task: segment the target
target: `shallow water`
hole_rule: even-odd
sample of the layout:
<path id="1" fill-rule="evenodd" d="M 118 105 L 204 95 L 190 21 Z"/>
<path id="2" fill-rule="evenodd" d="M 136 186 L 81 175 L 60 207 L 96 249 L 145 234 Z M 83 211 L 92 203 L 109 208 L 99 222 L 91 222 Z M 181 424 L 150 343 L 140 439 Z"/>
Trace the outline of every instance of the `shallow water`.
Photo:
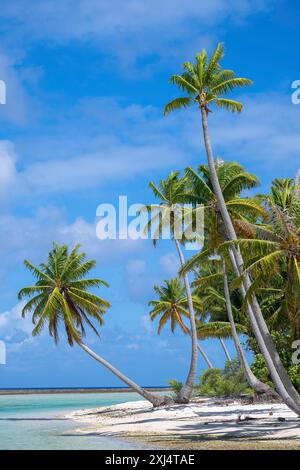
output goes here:
<path id="1" fill-rule="evenodd" d="M 111 450 L 126 449 L 130 450 L 143 448 L 142 445 L 115 439 L 91 435 L 84 436 L 75 434 L 75 429 L 84 425 L 66 419 L 62 416 L 73 410 L 98 407 L 142 399 L 136 393 L 79 393 L 77 394 L 18 395 L 6 395 L 0 396 L 0 450 L 31 449 L 98 449 Z"/>

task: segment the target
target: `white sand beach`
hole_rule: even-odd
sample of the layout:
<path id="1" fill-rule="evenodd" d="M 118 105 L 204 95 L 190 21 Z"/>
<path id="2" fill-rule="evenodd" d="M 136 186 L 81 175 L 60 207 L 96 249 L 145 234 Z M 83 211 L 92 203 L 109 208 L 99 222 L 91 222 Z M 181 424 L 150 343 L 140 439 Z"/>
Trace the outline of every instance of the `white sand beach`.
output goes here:
<path id="1" fill-rule="evenodd" d="M 283 404 L 246 404 L 236 401 L 209 399 L 201 399 L 186 405 L 175 405 L 165 408 L 153 409 L 151 404 L 145 401 L 133 402 L 95 409 L 74 411 L 67 417 L 85 424 L 78 429 L 78 433 L 96 434 L 108 436 L 123 436 L 134 435 L 146 438 L 151 435 L 160 435 L 163 440 L 167 435 L 171 438 L 181 436 L 186 440 L 193 435 L 204 440 L 209 439 L 228 440 L 232 439 L 263 440 L 288 440 L 300 445 L 300 419 Z"/>

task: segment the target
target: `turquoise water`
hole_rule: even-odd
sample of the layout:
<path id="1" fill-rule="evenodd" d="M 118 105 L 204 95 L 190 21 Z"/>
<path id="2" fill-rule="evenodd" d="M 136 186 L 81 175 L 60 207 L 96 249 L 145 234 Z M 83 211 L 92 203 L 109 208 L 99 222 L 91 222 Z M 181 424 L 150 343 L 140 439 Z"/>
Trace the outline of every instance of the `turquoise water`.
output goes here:
<path id="1" fill-rule="evenodd" d="M 25 395 L 6 395 L 0 396 L 0 449 L 12 450 L 31 449 L 37 450 L 56 449 L 94 449 L 115 450 L 126 449 L 131 450 L 144 448 L 143 446 L 122 440 L 114 439 L 92 435 L 76 435 L 74 431 L 79 427 L 83 427 L 82 423 L 75 422 L 65 419 L 63 415 L 73 410 L 111 405 L 141 399 L 136 393 L 93 393 L 73 394 Z"/>

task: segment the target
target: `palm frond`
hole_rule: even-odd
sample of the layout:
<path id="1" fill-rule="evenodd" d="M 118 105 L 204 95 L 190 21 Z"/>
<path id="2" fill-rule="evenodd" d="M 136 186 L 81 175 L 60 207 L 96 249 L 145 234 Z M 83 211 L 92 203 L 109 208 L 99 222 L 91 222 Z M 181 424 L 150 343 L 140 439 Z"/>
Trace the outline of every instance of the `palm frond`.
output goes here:
<path id="1" fill-rule="evenodd" d="M 214 100 L 216 104 L 219 108 L 223 108 L 223 109 L 231 111 L 233 113 L 238 112 L 236 113 L 241 113 L 243 107 L 242 103 L 241 103 L 237 101 L 225 98 L 218 98 Z"/>
<path id="2" fill-rule="evenodd" d="M 231 327 L 229 322 L 210 322 L 197 326 L 198 339 L 215 338 L 220 338 L 224 339 L 232 337 Z M 247 334 L 247 330 L 244 326 L 240 324 L 236 324 L 236 328 L 238 333 L 243 334 Z"/>
<path id="3" fill-rule="evenodd" d="M 220 83 L 216 86 L 212 87 L 211 92 L 216 94 L 219 95 L 226 94 L 230 91 L 232 91 L 236 88 L 241 88 L 252 85 L 253 81 L 249 79 L 245 78 L 232 78 Z"/>
<path id="4" fill-rule="evenodd" d="M 177 98 L 173 100 L 166 105 L 164 109 L 164 114 L 165 116 L 176 110 L 182 109 L 183 108 L 187 108 L 191 105 L 193 101 L 192 98 L 188 97 L 180 97 L 182 98 Z"/>
<path id="5" fill-rule="evenodd" d="M 187 74 L 185 74 L 185 77 L 181 75 L 174 75 L 170 78 L 170 82 L 173 84 L 177 85 L 181 90 L 188 92 L 188 94 L 192 95 L 192 96 L 198 93 L 198 91 L 196 87 L 195 87 Z"/>

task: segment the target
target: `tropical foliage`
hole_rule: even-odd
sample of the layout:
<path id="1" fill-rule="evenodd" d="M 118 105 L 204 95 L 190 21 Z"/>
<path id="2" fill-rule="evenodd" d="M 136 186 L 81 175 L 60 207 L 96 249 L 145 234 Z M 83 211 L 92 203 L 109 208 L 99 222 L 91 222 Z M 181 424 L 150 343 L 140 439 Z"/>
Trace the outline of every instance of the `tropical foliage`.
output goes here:
<path id="1" fill-rule="evenodd" d="M 174 278 L 170 280 L 166 280 L 163 286 L 154 285 L 154 291 L 157 295 L 159 299 L 149 301 L 149 306 L 151 306 L 150 317 L 152 321 L 160 316 L 157 333 L 160 334 L 163 327 L 169 322 L 173 334 L 177 325 L 185 334 L 190 334 L 190 330 L 185 323 L 184 318 L 189 319 L 190 315 L 188 309 L 188 301 L 181 280 L 177 278 Z M 196 314 L 201 315 L 202 311 L 202 305 L 200 300 L 195 294 L 192 297 L 194 307 Z"/>
<path id="2" fill-rule="evenodd" d="M 206 396 L 229 397 L 237 397 L 243 394 L 251 395 L 252 393 L 251 389 L 249 388 L 237 361 L 226 362 L 224 370 L 220 369 L 211 369 L 206 371 L 199 379 L 199 383 L 196 387 L 196 394 Z"/>
<path id="3" fill-rule="evenodd" d="M 224 47 L 219 43 L 209 60 L 205 51 L 198 55 L 194 64 L 187 62 L 183 65 L 184 70 L 181 75 L 173 75 L 170 80 L 181 90 L 185 92 L 187 96 L 177 98 L 165 106 L 165 115 L 179 108 L 185 108 L 194 103 L 198 106 L 201 116 L 203 137 L 211 182 L 224 227 L 224 235 L 229 239 L 229 252 L 230 262 L 236 276 L 240 278 L 240 291 L 245 302 L 245 310 L 248 316 L 252 330 L 264 358 L 277 391 L 287 405 L 300 416 L 300 396 L 293 385 L 281 360 L 271 335 L 256 294 L 252 278 L 248 270 L 244 270 L 245 263 L 238 243 L 238 234 L 235 228 L 223 194 L 217 171 L 218 163 L 213 154 L 209 130 L 208 119 L 210 111 L 209 105 L 213 103 L 222 108 L 240 113 L 243 105 L 237 101 L 227 98 L 227 95 L 235 89 L 250 85 L 252 81 L 246 78 L 237 78 L 234 71 L 223 69 L 220 63 L 224 55 Z M 231 309 L 230 304 L 230 295 L 225 277 L 224 288 L 226 295 L 228 313 Z M 224 274 L 227 268 L 226 260 L 223 256 Z M 237 338 L 235 333 L 235 342 L 237 350 L 239 349 Z M 234 323 L 230 313 L 232 330 L 234 330 Z M 294 261 L 294 268 L 298 273 L 298 267 Z M 261 391 L 261 383 L 258 387 Z"/>
<path id="4" fill-rule="evenodd" d="M 209 59 L 205 50 L 196 56 L 194 63 L 184 62 L 182 74 L 173 75 L 170 80 L 185 94 L 165 105 L 165 114 L 195 104 L 201 113 L 202 126 L 207 162 L 195 168 L 189 167 L 182 171 L 173 171 L 157 184 L 151 182 L 150 187 L 156 200 L 154 205 L 143 207 L 144 211 L 157 209 L 143 230 L 151 235 L 155 245 L 163 236 L 164 230 L 169 230 L 178 254 L 180 267 L 178 276 L 153 287 L 156 298 L 149 301 L 150 319 L 157 324 L 159 335 L 168 325 L 172 333 L 180 331 L 186 334 L 191 348 L 190 366 L 184 383 L 174 379 L 170 384 L 176 401 L 187 402 L 195 389 L 198 351 L 203 355 L 209 369 L 203 374 L 197 387 L 197 394 L 224 396 L 248 393 L 250 387 L 255 394 L 268 393 L 273 387 L 285 403 L 300 416 L 300 366 L 292 363 L 292 341 L 300 338 L 300 180 L 291 178 L 274 179 L 268 194 L 256 194 L 260 179 L 237 162 L 225 162 L 213 155 L 208 126 L 208 117 L 213 106 L 238 113 L 242 112 L 242 103 L 227 95 L 253 83 L 250 79 L 237 77 L 233 70 L 223 69 L 220 63 L 224 55 L 224 45 L 219 44 Z M 104 323 L 104 317 L 110 306 L 109 302 L 91 291 L 108 285 L 102 279 L 87 276 L 95 266 L 95 261 L 87 259 L 77 244 L 73 249 L 55 244 L 46 261 L 37 267 L 26 260 L 25 264 L 35 279 L 35 284 L 20 290 L 19 299 L 30 298 L 23 308 L 22 315 L 32 314 L 33 335 L 38 335 L 46 328 L 56 343 L 64 329 L 69 345 L 77 345 L 156 406 L 168 403 L 171 398 L 155 396 L 146 391 L 95 353 L 83 342 L 87 327 L 97 334 Z M 224 370 L 214 369 L 198 341 L 207 338 L 216 339 L 233 338 L 237 359 L 227 363 Z M 199 209 L 204 213 L 204 234 L 196 233 L 193 240 L 188 239 L 187 228 L 182 226 L 183 216 L 189 213 L 192 226 Z M 200 250 L 186 261 L 185 250 L 186 242 L 203 242 Z M 255 356 L 251 371 L 241 337 Z"/>
<path id="5" fill-rule="evenodd" d="M 39 335 L 47 327 L 50 335 L 58 343 L 60 326 L 64 328 L 70 346 L 76 344 L 94 359 L 108 369 L 127 385 L 148 400 L 156 407 L 170 402 L 170 397 L 155 395 L 145 390 L 118 370 L 102 357 L 89 348 L 83 341 L 86 334 L 85 325 L 89 326 L 95 334 L 99 335 L 95 324 L 103 325 L 103 316 L 110 304 L 102 298 L 87 291 L 92 287 L 109 286 L 103 280 L 96 278 L 85 278 L 96 264 L 95 260 L 86 260 L 85 252 L 78 252 L 80 245 L 76 245 L 70 252 L 66 245 L 60 246 L 54 242 L 53 250 L 49 251 L 47 262 L 42 262 L 38 268 L 26 259 L 25 265 L 36 279 L 35 285 L 23 288 L 19 293 L 19 299 L 26 297 L 31 298 L 22 309 L 22 316 L 32 313 L 32 321 L 34 325 L 33 336 Z"/>
<path id="6" fill-rule="evenodd" d="M 57 343 L 59 339 L 59 329 L 60 323 L 64 326 L 68 342 L 72 347 L 75 342 L 79 344 L 86 333 L 86 326 L 90 327 L 98 336 L 98 332 L 93 322 L 101 327 L 104 323 L 103 316 L 110 306 L 109 302 L 98 296 L 87 291 L 92 287 L 109 286 L 105 281 L 95 278 L 85 278 L 96 264 L 94 260 L 86 260 L 84 252 L 79 252 L 79 244 L 69 253 L 67 245 L 59 246 L 55 243 L 53 249 L 49 252 L 47 261 L 36 267 L 27 260 L 23 261 L 37 281 L 35 285 L 21 289 L 18 296 L 21 301 L 24 297 L 31 297 L 22 310 L 22 316 L 32 312 L 32 321 L 35 326 L 33 330 L 33 336 L 40 334 L 44 328 L 48 327 L 49 333 Z"/>
<path id="7" fill-rule="evenodd" d="M 178 88 L 187 93 L 188 96 L 177 98 L 169 103 L 165 107 L 165 115 L 173 111 L 182 108 L 186 108 L 193 104 L 200 106 L 205 106 L 206 111 L 210 105 L 214 103 L 217 107 L 236 112 L 241 112 L 242 108 L 242 104 L 236 100 L 228 99 L 226 95 L 236 89 L 251 85 L 253 82 L 249 79 L 236 77 L 234 70 L 223 69 L 219 66 L 224 54 L 224 46 L 220 42 L 209 60 L 205 49 L 197 56 L 194 64 L 186 61 L 183 65 L 184 72 L 180 75 L 173 75 L 170 79 L 171 83 L 177 85 Z"/>

